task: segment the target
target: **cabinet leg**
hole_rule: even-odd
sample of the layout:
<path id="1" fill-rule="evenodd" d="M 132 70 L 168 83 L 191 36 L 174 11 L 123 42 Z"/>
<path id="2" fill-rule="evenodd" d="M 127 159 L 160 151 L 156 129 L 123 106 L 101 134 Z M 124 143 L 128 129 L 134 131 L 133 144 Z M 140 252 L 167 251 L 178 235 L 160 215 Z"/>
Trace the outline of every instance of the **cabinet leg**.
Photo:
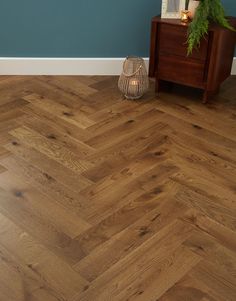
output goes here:
<path id="1" fill-rule="evenodd" d="M 212 97 L 218 93 L 219 93 L 219 88 L 217 88 L 217 89 L 213 91 L 205 90 L 203 96 L 203 102 L 204 104 L 208 102 Z"/>
<path id="2" fill-rule="evenodd" d="M 173 83 L 171 82 L 166 81 L 158 79 L 156 79 L 156 84 L 155 88 L 156 92 L 159 92 L 163 90 L 166 91 L 171 91 L 173 87 Z"/>
<path id="3" fill-rule="evenodd" d="M 158 79 L 156 79 L 155 88 L 155 90 L 157 93 L 160 92 L 161 88 L 160 85 L 161 87 L 161 81 Z"/>
<path id="4" fill-rule="evenodd" d="M 208 102 L 209 98 L 209 91 L 204 91 L 203 97 L 203 101 L 201 101 L 205 104 Z"/>

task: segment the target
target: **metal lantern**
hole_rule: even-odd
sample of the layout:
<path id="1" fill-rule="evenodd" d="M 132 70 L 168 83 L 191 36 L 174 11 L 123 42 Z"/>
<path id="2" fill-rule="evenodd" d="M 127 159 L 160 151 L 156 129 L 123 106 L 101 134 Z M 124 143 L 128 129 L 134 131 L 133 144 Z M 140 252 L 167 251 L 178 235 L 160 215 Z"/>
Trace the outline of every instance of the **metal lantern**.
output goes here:
<path id="1" fill-rule="evenodd" d="M 144 60 L 141 58 L 132 56 L 128 56 L 130 57 L 127 57 L 123 65 L 123 70 L 121 75 L 119 79 L 118 86 L 120 90 L 124 95 L 127 99 L 137 99 L 141 98 L 148 89 L 149 85 L 149 81 L 145 64 Z"/>

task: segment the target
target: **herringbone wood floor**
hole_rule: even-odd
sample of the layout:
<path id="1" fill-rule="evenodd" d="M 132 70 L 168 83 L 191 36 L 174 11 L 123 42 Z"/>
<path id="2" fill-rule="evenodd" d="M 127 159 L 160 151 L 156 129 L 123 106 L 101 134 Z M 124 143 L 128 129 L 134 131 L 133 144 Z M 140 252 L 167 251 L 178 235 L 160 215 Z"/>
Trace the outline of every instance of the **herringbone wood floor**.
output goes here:
<path id="1" fill-rule="evenodd" d="M 236 184 L 236 78 L 232 77 L 223 85 L 221 93 L 211 104 L 203 105 L 199 100 L 200 94 L 190 89 L 177 89 L 172 93 L 164 92 L 156 98 L 152 89 L 142 101 L 131 101 L 123 100 L 116 88 L 118 78 L 108 77 L 0 77 L 0 301 L 106 301 L 110 300 L 161 301 L 236 301 L 236 295 L 236 208 L 235 204 Z"/>

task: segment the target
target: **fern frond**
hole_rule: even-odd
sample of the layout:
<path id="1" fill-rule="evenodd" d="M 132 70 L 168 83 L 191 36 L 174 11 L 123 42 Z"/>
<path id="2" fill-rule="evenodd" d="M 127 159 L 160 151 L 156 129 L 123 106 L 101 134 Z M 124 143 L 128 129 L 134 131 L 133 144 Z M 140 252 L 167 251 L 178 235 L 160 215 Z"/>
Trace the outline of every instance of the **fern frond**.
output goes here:
<path id="1" fill-rule="evenodd" d="M 188 33 L 188 41 L 187 39 L 188 45 L 188 53 L 186 54 L 190 55 L 195 47 L 199 47 L 201 39 L 208 33 L 209 22 L 208 19 L 210 9 L 209 8 L 209 4 L 211 0 L 203 0 L 196 11 L 194 19 L 192 21 L 189 26 Z"/>
<path id="2" fill-rule="evenodd" d="M 188 37 L 187 41 L 188 45 L 187 55 L 191 54 L 194 48 L 199 47 L 201 39 L 208 34 L 209 22 L 210 20 L 230 30 L 236 31 L 229 23 L 225 16 L 225 12 L 221 0 L 201 0 L 199 5 L 196 11 L 194 18 L 189 26 L 188 33 Z"/>
<path id="3" fill-rule="evenodd" d="M 209 14 L 209 18 L 223 27 L 224 27 L 231 30 L 235 31 L 235 29 L 230 25 L 228 21 L 225 17 L 225 11 L 222 4 L 220 0 L 213 0 L 214 4 L 213 2 L 211 6 L 210 5 Z"/>

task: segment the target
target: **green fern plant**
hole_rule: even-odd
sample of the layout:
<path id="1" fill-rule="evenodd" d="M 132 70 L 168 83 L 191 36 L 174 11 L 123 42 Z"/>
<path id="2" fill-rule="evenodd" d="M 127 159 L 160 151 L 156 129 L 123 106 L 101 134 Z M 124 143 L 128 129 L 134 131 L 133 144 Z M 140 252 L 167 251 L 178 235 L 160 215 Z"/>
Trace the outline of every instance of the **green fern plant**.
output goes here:
<path id="1" fill-rule="evenodd" d="M 221 0 L 201 0 L 194 17 L 192 21 L 189 25 L 187 43 L 188 41 L 188 55 L 192 54 L 193 49 L 199 47 L 202 38 L 207 35 L 209 26 L 209 22 L 212 21 L 228 29 L 236 31 L 231 25 L 230 25 L 225 16 L 225 12 Z"/>

